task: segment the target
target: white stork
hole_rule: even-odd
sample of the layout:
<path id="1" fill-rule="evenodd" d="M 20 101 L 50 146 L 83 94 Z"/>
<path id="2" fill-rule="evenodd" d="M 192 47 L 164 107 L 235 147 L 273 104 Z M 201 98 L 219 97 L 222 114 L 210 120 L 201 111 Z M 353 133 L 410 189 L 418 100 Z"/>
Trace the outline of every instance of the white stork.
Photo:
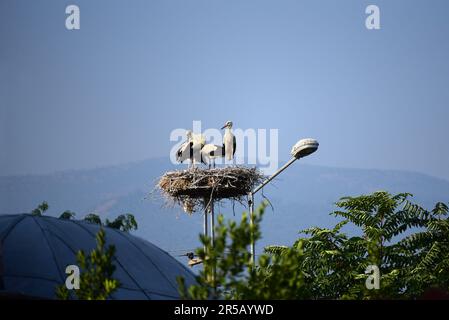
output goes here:
<path id="1" fill-rule="evenodd" d="M 196 154 L 200 156 L 200 152 L 205 143 L 205 139 L 203 135 L 199 134 L 194 134 L 189 130 L 186 131 L 187 140 L 181 145 L 176 154 L 176 160 L 181 163 L 189 158 L 191 161 L 191 166 L 194 167 L 195 165 L 195 161 L 199 157 L 195 157 Z M 200 160 L 204 163 L 202 159 Z"/>
<path id="2" fill-rule="evenodd" d="M 201 158 L 203 163 L 204 163 L 204 159 L 207 159 L 207 163 L 209 167 L 209 170 L 211 167 L 211 163 L 213 164 L 213 168 L 215 168 L 215 159 L 217 158 L 224 157 L 225 153 L 225 149 L 223 144 L 222 146 L 211 144 L 208 144 L 204 145 L 201 151 Z"/>
<path id="3" fill-rule="evenodd" d="M 227 121 L 226 123 L 221 129 L 226 129 L 224 136 L 223 143 L 225 156 L 227 160 L 232 160 L 234 156 L 236 148 L 236 139 L 233 133 L 232 132 L 232 128 L 233 124 L 232 121 Z"/>

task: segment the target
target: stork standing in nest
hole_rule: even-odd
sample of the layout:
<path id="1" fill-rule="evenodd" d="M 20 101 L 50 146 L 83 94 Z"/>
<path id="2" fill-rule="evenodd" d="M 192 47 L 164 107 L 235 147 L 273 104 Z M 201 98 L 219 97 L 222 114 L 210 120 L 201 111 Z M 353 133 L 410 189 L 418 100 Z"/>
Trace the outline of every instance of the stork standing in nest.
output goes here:
<path id="1" fill-rule="evenodd" d="M 202 161 L 207 160 L 207 163 L 210 170 L 212 163 L 213 167 L 214 169 L 215 167 L 215 160 L 216 158 L 220 158 L 225 156 L 225 152 L 224 143 L 222 146 L 211 144 L 207 144 L 202 148 L 201 153 Z"/>
<path id="2" fill-rule="evenodd" d="M 210 170 L 212 164 L 215 169 L 215 159 L 217 158 L 226 157 L 227 160 L 232 160 L 234 156 L 236 148 L 236 139 L 234 135 L 231 130 L 233 124 L 231 121 L 227 121 L 225 125 L 221 129 L 226 129 L 223 140 L 223 144 L 221 145 L 208 144 L 204 145 L 201 151 L 202 162 L 204 163 L 203 159 L 207 160 L 208 165 Z"/>
<path id="3" fill-rule="evenodd" d="M 195 163 L 198 158 L 200 158 L 200 161 L 206 164 L 203 160 L 201 156 L 201 150 L 205 144 L 205 138 L 200 134 L 194 134 L 189 130 L 186 131 L 187 140 L 181 145 L 176 154 L 176 160 L 181 163 L 189 158 L 191 162 L 190 166 L 193 168 L 195 167 Z"/>
<path id="4" fill-rule="evenodd" d="M 220 129 L 226 129 L 224 136 L 223 143 L 225 158 L 228 160 L 232 160 L 234 157 L 235 152 L 236 148 L 236 138 L 232 132 L 232 128 L 233 124 L 232 121 L 227 121 L 223 127 Z"/>

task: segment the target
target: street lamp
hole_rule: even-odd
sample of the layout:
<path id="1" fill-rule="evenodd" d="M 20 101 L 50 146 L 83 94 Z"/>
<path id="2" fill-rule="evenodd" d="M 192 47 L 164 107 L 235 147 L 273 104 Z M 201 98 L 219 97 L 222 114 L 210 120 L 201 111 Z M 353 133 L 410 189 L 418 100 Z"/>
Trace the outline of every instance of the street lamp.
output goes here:
<path id="1" fill-rule="evenodd" d="M 292 148 L 291 152 L 292 158 L 283 166 L 271 176 L 253 190 L 248 194 L 248 203 L 250 214 L 250 223 L 253 227 L 254 219 L 254 194 L 261 190 L 262 188 L 270 182 L 278 175 L 288 167 L 295 161 L 299 159 L 307 156 L 311 154 L 317 150 L 319 145 L 318 141 L 314 139 L 309 138 L 299 140 Z M 255 242 L 254 237 L 252 237 L 251 244 L 251 260 L 254 267 L 255 264 Z"/>

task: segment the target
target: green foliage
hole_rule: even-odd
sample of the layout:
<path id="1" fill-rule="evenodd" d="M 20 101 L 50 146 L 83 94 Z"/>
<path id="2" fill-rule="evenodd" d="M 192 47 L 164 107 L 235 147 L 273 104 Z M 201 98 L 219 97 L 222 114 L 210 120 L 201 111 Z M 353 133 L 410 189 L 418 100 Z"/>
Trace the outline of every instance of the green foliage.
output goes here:
<path id="1" fill-rule="evenodd" d="M 31 211 L 31 214 L 35 216 L 42 216 L 44 212 L 46 212 L 49 208 L 48 202 L 44 201 L 38 207 Z"/>
<path id="2" fill-rule="evenodd" d="M 69 220 L 73 219 L 76 215 L 75 213 L 69 210 L 67 210 L 63 212 L 59 217 L 59 219 L 62 219 Z"/>
<path id="3" fill-rule="evenodd" d="M 254 213 L 254 224 L 250 224 L 247 214 L 243 214 L 239 225 L 234 221 L 225 222 L 222 215 L 218 216 L 217 226 L 215 230 L 216 238 L 212 247 L 210 238 L 201 235 L 200 239 L 206 250 L 202 249 L 197 250 L 198 257 L 203 260 L 203 269 L 196 278 L 198 284 L 186 288 L 183 278 L 178 278 L 179 290 L 182 297 L 186 299 L 275 299 L 304 298 L 306 293 L 302 291 L 303 281 L 303 274 L 296 263 L 302 258 L 302 249 L 300 245 L 293 248 L 286 248 L 284 254 L 274 257 L 264 254 L 259 257 L 257 266 L 253 265 L 250 258 L 249 248 L 253 235 L 255 241 L 261 238 L 260 223 L 268 202 L 263 202 Z"/>
<path id="4" fill-rule="evenodd" d="M 118 229 L 125 232 L 128 232 L 132 230 L 137 230 L 138 226 L 134 216 L 132 214 L 126 213 L 128 214 L 123 214 L 118 216 L 115 220 L 111 221 L 110 222 L 107 218 L 105 224 L 105 225 L 112 228 Z"/>
<path id="5" fill-rule="evenodd" d="M 103 223 L 101 220 L 100 216 L 94 213 L 90 213 L 85 216 L 83 220 L 92 223 L 126 232 L 137 230 L 138 225 L 135 217 L 130 213 L 122 214 L 118 216 L 118 217 L 111 221 L 108 219 Z M 49 209 L 48 204 L 45 200 L 35 209 L 31 213 L 32 215 L 37 216 L 41 216 Z M 59 219 L 71 220 L 71 219 L 75 218 L 76 214 L 75 212 L 69 210 L 65 210 L 59 217 Z"/>
<path id="6" fill-rule="evenodd" d="M 234 221 L 229 221 L 225 223 L 223 215 L 218 216 L 215 231 L 214 247 L 209 236 L 200 235 L 200 240 L 204 247 L 196 250 L 197 255 L 203 262 L 203 267 L 196 279 L 198 284 L 186 288 L 183 278 L 178 278 L 179 290 L 182 297 L 188 299 L 229 298 L 241 295 L 248 284 L 249 279 L 246 273 L 255 273 L 250 258 L 249 248 L 253 234 L 256 240 L 260 238 L 260 234 L 259 225 L 267 204 L 263 203 L 254 213 L 254 222 L 252 226 L 246 213 L 243 214 L 239 225 Z"/>
<path id="7" fill-rule="evenodd" d="M 90 255 L 86 255 L 84 251 L 80 250 L 77 254 L 77 263 L 80 268 L 80 288 L 72 292 L 77 299 L 84 300 L 105 300 L 120 286 L 119 282 L 112 277 L 115 270 L 113 262 L 115 252 L 115 248 L 112 244 L 106 248 L 105 247 L 106 242 L 104 229 L 100 229 L 96 236 L 97 248 L 91 251 Z M 56 289 L 56 294 L 59 299 L 71 299 L 71 294 L 64 284 Z"/>
<path id="8" fill-rule="evenodd" d="M 255 300 L 260 299 L 274 300 L 297 299 L 303 299 L 308 298 L 309 294 L 305 289 L 304 282 L 304 272 L 298 267 L 298 263 L 302 263 L 304 259 L 302 243 L 301 242 L 294 246 L 283 250 L 282 254 L 273 256 L 262 254 L 258 260 L 258 266 L 251 271 L 248 278 L 247 285 L 241 287 L 240 290 L 233 298 L 242 299 L 251 299 Z"/>
<path id="9" fill-rule="evenodd" d="M 138 226 L 137 222 L 133 214 L 128 213 L 119 215 L 118 217 L 111 221 L 108 219 L 103 223 L 101 220 L 100 216 L 94 213 L 89 213 L 91 214 L 86 215 L 83 220 L 87 222 L 120 230 L 126 232 L 137 230 Z M 48 202 L 44 201 L 36 209 L 32 210 L 31 214 L 37 216 L 42 216 L 49 208 Z M 75 213 L 69 210 L 65 210 L 59 217 L 59 219 L 64 219 L 69 220 L 73 219 L 76 215 Z"/>
<path id="10" fill-rule="evenodd" d="M 427 288 L 435 286 L 448 290 L 449 260 L 449 220 L 444 218 L 448 212 L 447 205 L 438 202 L 432 211 L 428 211 L 408 200 L 411 195 L 406 193 L 391 195 L 386 192 L 376 192 L 369 195 L 342 198 L 336 205 L 341 209 L 332 214 L 346 219 L 331 229 L 315 227 L 302 231 L 306 236 L 298 239 L 295 245 L 302 244 L 303 250 L 302 260 L 298 261 L 298 268 L 304 272 L 304 290 L 308 292 L 308 297 L 314 299 L 379 299 L 418 298 Z M 368 290 L 365 286 L 366 275 L 365 271 L 369 264 L 379 266 L 381 276 L 379 290 Z M 351 223 L 361 228 L 361 235 L 350 237 L 340 231 L 346 223 Z M 286 248 L 270 246 L 265 251 L 276 256 L 282 255 Z M 402 236 L 407 231 L 416 231 L 408 236 Z M 427 230 L 422 232 L 416 232 L 417 228 Z"/>
<path id="11" fill-rule="evenodd" d="M 101 219 L 97 214 L 91 213 L 84 217 L 84 221 L 95 224 L 102 225 L 102 223 Z"/>
<path id="12" fill-rule="evenodd" d="M 336 204 L 339 209 L 331 214 L 344 219 L 331 229 L 315 227 L 300 231 L 301 236 L 291 247 L 281 246 L 269 246 L 265 248 L 265 253 L 259 257 L 257 266 L 252 266 L 249 260 L 248 246 L 251 242 L 251 230 L 255 235 L 255 241 L 261 237 L 259 227 L 266 204 L 262 205 L 255 217 L 255 224 L 251 228 L 245 213 L 239 225 L 234 222 L 225 223 L 221 215 L 216 230 L 215 248 L 211 246 L 209 238 L 201 236 L 201 240 L 207 251 L 201 249 L 197 251 L 198 255 L 204 261 L 204 267 L 197 278 L 198 284 L 187 289 L 182 279 L 178 279 L 182 296 L 189 299 L 226 298 L 235 299 L 413 299 L 421 297 L 427 289 L 435 287 L 448 291 L 449 287 L 449 229 L 448 206 L 443 203 L 437 203 L 431 212 L 409 201 L 411 194 L 404 193 L 394 195 L 381 191 L 368 195 L 341 198 Z M 368 290 L 364 284 L 369 274 L 364 274 L 369 265 L 376 265 L 380 272 L 380 289 Z M 352 224 L 359 228 L 360 234 L 350 237 L 341 230 L 348 224 Z"/>
<path id="13" fill-rule="evenodd" d="M 129 213 L 120 215 L 112 221 L 107 219 L 103 224 L 100 217 L 96 214 L 92 213 L 85 216 L 84 220 L 92 223 L 112 228 L 120 230 L 126 232 L 133 230 L 137 230 L 138 225 L 134 216 Z"/>

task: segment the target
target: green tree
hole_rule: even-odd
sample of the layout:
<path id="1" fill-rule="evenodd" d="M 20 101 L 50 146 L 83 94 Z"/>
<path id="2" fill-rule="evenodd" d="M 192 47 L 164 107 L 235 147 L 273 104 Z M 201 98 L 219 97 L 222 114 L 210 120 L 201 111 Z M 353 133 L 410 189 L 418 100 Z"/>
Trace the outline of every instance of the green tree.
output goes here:
<path id="1" fill-rule="evenodd" d="M 62 219 L 69 220 L 73 219 L 76 215 L 75 213 L 69 210 L 67 210 L 63 212 L 59 217 L 59 219 Z"/>
<path id="2" fill-rule="evenodd" d="M 44 201 L 38 207 L 31 211 L 31 214 L 35 216 L 42 216 L 49 208 L 48 202 Z"/>
<path id="3" fill-rule="evenodd" d="M 203 245 L 203 247 L 196 250 L 196 254 L 203 261 L 203 267 L 196 279 L 198 284 L 186 288 L 183 277 L 178 278 L 179 290 L 182 297 L 188 299 L 228 298 L 237 294 L 246 283 L 245 272 L 253 272 L 250 260 L 250 254 L 248 248 L 251 242 L 251 232 L 254 232 L 254 236 L 256 240 L 260 237 L 259 225 L 266 206 L 265 202 L 256 211 L 254 215 L 254 223 L 251 227 L 247 214 L 244 212 L 239 225 L 234 221 L 229 221 L 225 223 L 223 215 L 218 216 L 215 231 L 214 245 L 212 246 L 210 236 L 200 235 L 200 240 Z"/>
<path id="4" fill-rule="evenodd" d="M 100 217 L 96 214 L 92 213 L 85 216 L 84 220 L 92 223 L 112 228 L 127 232 L 134 230 L 137 230 L 138 226 L 135 216 L 129 213 L 120 215 L 118 217 L 111 221 L 108 218 L 103 224 Z"/>
<path id="5" fill-rule="evenodd" d="M 126 232 L 137 230 L 138 226 L 137 222 L 134 216 L 130 213 L 122 214 L 117 217 L 111 221 L 108 219 L 103 223 L 101 220 L 100 216 L 94 213 L 89 213 L 91 214 L 86 215 L 83 220 L 91 223 L 116 229 Z M 42 216 L 49 208 L 48 202 L 44 201 L 36 209 L 32 210 L 31 214 L 37 216 Z M 73 219 L 77 215 L 72 211 L 66 209 L 58 218 L 63 219 L 69 220 Z"/>
<path id="6" fill-rule="evenodd" d="M 114 228 L 125 232 L 128 232 L 132 230 L 137 230 L 138 226 L 138 225 L 135 218 L 132 214 L 128 213 L 127 214 L 123 214 L 118 216 L 117 218 L 110 222 L 107 218 L 105 224 L 108 227 Z"/>
<path id="7" fill-rule="evenodd" d="M 434 210 L 428 211 L 408 200 L 411 195 L 406 193 L 392 195 L 386 192 L 376 192 L 369 195 L 342 198 L 336 205 L 341 209 L 332 214 L 346 219 L 331 229 L 314 227 L 301 232 L 307 236 L 299 238 L 295 244 L 303 243 L 303 256 L 297 267 L 305 273 L 304 283 L 310 298 L 317 299 L 323 298 L 334 299 L 365 299 L 418 298 L 429 285 L 447 289 L 448 265 L 448 220 L 442 218 L 447 215 L 447 206 L 438 202 Z M 380 290 L 368 290 L 364 284 L 368 275 L 364 272 L 369 265 L 376 265 L 380 270 Z M 352 223 L 361 229 L 361 235 L 350 237 L 340 231 L 346 223 Z M 285 248 L 276 246 L 266 247 L 266 252 L 276 256 L 284 254 Z M 406 231 L 415 232 L 408 236 L 403 236 Z M 416 232 L 417 228 L 427 230 L 422 232 Z"/>
<path id="8" fill-rule="evenodd" d="M 113 274 L 116 268 L 113 262 L 115 251 L 115 247 L 112 245 L 105 247 L 106 242 L 105 238 L 106 236 L 104 230 L 100 229 L 96 236 L 97 247 L 87 256 L 83 250 L 78 251 L 77 256 L 77 262 L 80 269 L 80 289 L 76 290 L 73 290 L 73 294 L 77 299 L 84 300 L 105 300 L 120 286 L 119 281 L 113 278 Z M 66 300 L 71 298 L 71 292 L 67 289 L 65 285 L 57 286 L 56 294 L 59 300 L 60 299 Z"/>
<path id="9" fill-rule="evenodd" d="M 182 297 L 186 299 L 283 299 L 295 297 L 300 298 L 304 296 L 301 290 L 303 279 L 302 273 L 297 266 L 297 261 L 302 257 L 302 250 L 300 245 L 294 248 L 290 248 L 282 255 L 278 257 L 272 257 L 262 254 L 258 260 L 258 266 L 252 265 L 249 250 L 253 234 L 255 240 L 260 239 L 260 223 L 267 203 L 263 202 L 256 210 L 254 216 L 254 224 L 250 225 L 247 213 L 243 214 L 239 225 L 234 221 L 225 222 L 223 215 L 218 216 L 215 232 L 216 236 L 212 247 L 210 238 L 201 234 L 200 239 L 206 249 L 201 248 L 196 251 L 198 256 L 203 262 L 203 269 L 196 278 L 197 284 L 187 288 L 183 278 L 178 278 L 179 290 Z"/>
<path id="10" fill-rule="evenodd" d="M 86 215 L 83 220 L 93 224 L 102 225 L 102 222 L 100 217 L 99 216 L 99 215 L 93 213 L 89 213 L 91 214 Z"/>
<path id="11" fill-rule="evenodd" d="M 441 202 L 436 204 L 435 208 L 430 212 L 426 212 L 427 219 L 426 230 L 409 235 L 399 243 L 404 252 L 408 252 L 414 263 L 410 265 L 406 278 L 409 294 L 414 295 L 420 294 L 426 289 L 434 287 L 447 290 L 449 289 L 449 227 L 448 206 Z M 414 209 L 422 212 L 422 208 L 415 206 Z"/>
<path id="12" fill-rule="evenodd" d="M 223 216 L 219 217 L 216 232 L 215 246 L 211 246 L 209 237 L 199 237 L 207 250 L 197 249 L 198 256 L 203 260 L 204 266 L 197 278 L 197 284 L 187 289 L 183 279 L 178 279 L 182 297 L 189 299 L 223 298 L 228 299 L 417 299 L 429 288 L 449 289 L 449 222 L 447 205 L 438 202 L 431 212 L 410 201 L 411 195 L 407 193 L 392 195 L 387 192 L 381 191 L 366 195 L 342 198 L 336 204 L 339 209 L 331 214 L 344 219 L 331 228 L 312 227 L 300 232 L 301 236 L 291 247 L 283 246 L 268 246 L 258 260 L 257 267 L 250 264 L 248 249 L 253 231 L 256 240 L 260 238 L 260 231 L 259 227 L 266 204 L 262 204 L 255 216 L 255 224 L 251 228 L 245 213 L 239 225 L 232 221 L 225 224 Z M 368 290 L 365 283 L 368 276 L 365 272 L 370 265 L 378 266 L 380 273 L 380 289 Z M 359 229 L 359 234 L 350 237 L 341 230 L 350 223 Z"/>
<path id="13" fill-rule="evenodd" d="M 296 261 L 296 267 L 303 272 L 304 276 L 303 283 L 306 297 L 310 299 L 332 299 L 346 293 L 348 289 L 360 282 L 355 277 L 365 270 L 364 257 L 362 239 L 358 237 L 349 238 L 341 232 L 341 228 L 348 222 L 344 221 L 339 223 L 332 229 L 315 227 L 300 231 L 300 233 L 308 236 L 299 238 L 292 247 L 302 247 L 302 257 Z M 291 249 L 287 247 L 269 246 L 265 248 L 265 252 L 275 257 L 282 256 Z"/>

